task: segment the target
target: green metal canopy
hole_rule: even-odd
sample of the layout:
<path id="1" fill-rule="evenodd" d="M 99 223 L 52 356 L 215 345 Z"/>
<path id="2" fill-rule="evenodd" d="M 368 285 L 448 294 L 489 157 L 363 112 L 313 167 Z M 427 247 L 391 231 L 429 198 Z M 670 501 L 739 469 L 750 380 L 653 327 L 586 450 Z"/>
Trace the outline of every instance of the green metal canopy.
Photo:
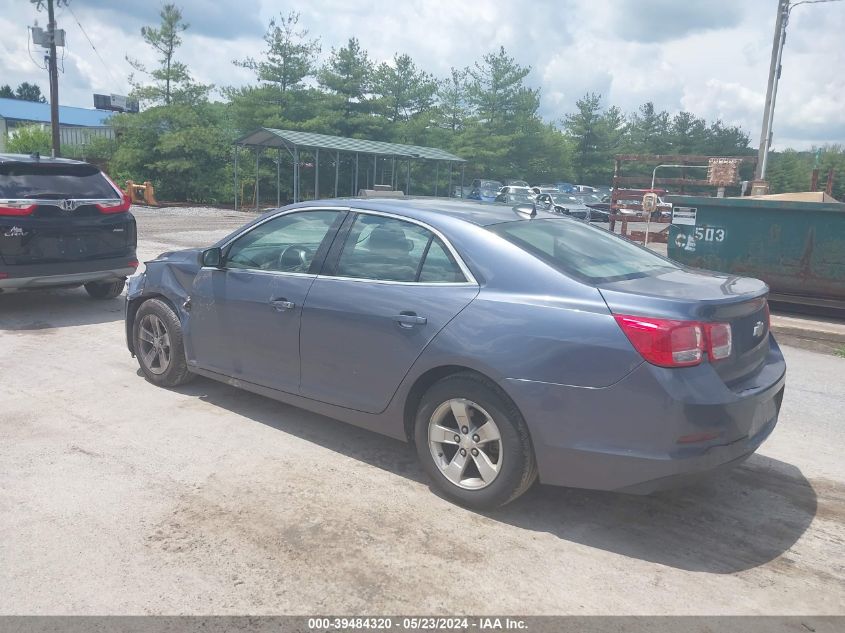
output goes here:
<path id="1" fill-rule="evenodd" d="M 463 163 L 465 160 L 441 149 L 335 136 L 306 132 L 268 128 L 260 128 L 236 140 L 236 144 L 246 146 L 275 147 L 285 147 L 291 150 L 295 147 L 310 149 L 324 149 L 352 153 L 409 158 Z"/>
<path id="2" fill-rule="evenodd" d="M 343 189 L 354 197 L 360 191 L 359 167 L 360 159 L 371 161 L 372 171 L 369 162 L 361 168 L 364 181 L 364 189 L 386 186 L 389 190 L 399 190 L 400 182 L 397 170 L 397 160 L 406 163 L 404 194 L 410 196 L 412 184 L 411 162 L 433 162 L 435 169 L 433 193 L 435 197 L 439 194 L 439 167 L 441 163 L 448 163 L 448 181 L 447 196 L 451 193 L 453 164 L 460 164 L 460 185 L 463 192 L 465 159 L 437 148 L 392 143 L 289 130 L 284 130 L 262 127 L 234 141 L 235 208 L 238 208 L 239 179 L 238 152 L 240 148 L 255 148 L 256 175 L 261 157 L 266 149 L 276 150 L 276 194 L 277 204 L 281 203 L 281 166 L 284 150 L 290 155 L 294 203 L 302 199 L 299 167 L 314 167 L 314 199 L 320 198 L 320 157 L 328 154 L 330 165 L 334 167 L 334 197 L 338 197 L 341 189 L 340 172 L 341 163 L 345 164 L 344 171 L 349 175 L 349 184 L 347 189 L 345 175 Z M 257 210 L 259 206 L 258 179 L 255 183 L 255 205 Z M 301 160 L 301 151 L 311 156 L 307 164 Z"/>

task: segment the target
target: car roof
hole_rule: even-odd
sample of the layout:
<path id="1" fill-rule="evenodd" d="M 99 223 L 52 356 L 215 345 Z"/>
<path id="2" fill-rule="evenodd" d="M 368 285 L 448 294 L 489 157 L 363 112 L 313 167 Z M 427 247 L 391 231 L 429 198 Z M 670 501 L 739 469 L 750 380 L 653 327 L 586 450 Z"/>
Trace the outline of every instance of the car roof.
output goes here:
<path id="1" fill-rule="evenodd" d="M 536 215 L 532 218 L 526 214 L 517 212 L 514 207 L 504 204 L 486 203 L 478 201 L 437 198 L 408 198 L 404 199 L 339 199 L 302 203 L 293 206 L 338 206 L 396 214 L 427 222 L 436 227 L 440 224 L 439 219 L 454 218 L 479 226 L 486 226 L 515 221 L 529 221 L 533 219 L 562 218 L 559 214 L 548 212 L 536 207 Z"/>
<path id="2" fill-rule="evenodd" d="M 54 158 L 47 156 L 41 156 L 37 154 L 22 154 L 0 153 L 0 164 L 13 162 L 18 163 L 28 163 L 32 164 L 36 163 L 53 164 L 75 164 L 84 165 L 89 164 L 81 161 L 63 158 Z"/>

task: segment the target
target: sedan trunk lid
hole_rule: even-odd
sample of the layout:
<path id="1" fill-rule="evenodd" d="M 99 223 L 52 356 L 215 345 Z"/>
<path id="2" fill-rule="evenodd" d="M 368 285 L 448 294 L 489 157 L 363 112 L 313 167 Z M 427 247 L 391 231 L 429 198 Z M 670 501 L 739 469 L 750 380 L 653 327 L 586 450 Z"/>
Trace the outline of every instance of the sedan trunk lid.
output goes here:
<path id="1" fill-rule="evenodd" d="M 760 280 L 689 269 L 670 269 L 662 273 L 600 284 L 599 289 L 610 310 L 615 314 L 730 324 L 732 336 L 732 349 L 730 357 L 713 362 L 713 367 L 729 387 L 754 374 L 764 363 L 769 346 L 769 325 L 767 301 L 768 286 Z"/>

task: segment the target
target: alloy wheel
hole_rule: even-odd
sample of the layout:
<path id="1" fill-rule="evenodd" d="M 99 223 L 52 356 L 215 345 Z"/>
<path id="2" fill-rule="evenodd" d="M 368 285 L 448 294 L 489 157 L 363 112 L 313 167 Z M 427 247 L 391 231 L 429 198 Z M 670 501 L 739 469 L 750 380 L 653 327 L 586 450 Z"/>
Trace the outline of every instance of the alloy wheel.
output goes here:
<path id="1" fill-rule="evenodd" d="M 154 314 L 147 314 L 141 319 L 138 332 L 140 347 L 140 358 L 146 368 L 153 374 L 160 375 L 167 371 L 170 365 L 172 352 L 169 334 L 165 325 L 161 318 Z"/>
<path id="2" fill-rule="evenodd" d="M 477 404 L 467 399 L 454 398 L 440 404 L 431 415 L 428 427 L 429 448 L 435 463 L 441 472 L 451 483 L 468 490 L 477 490 L 489 486 L 496 478 L 501 470 L 502 456 L 501 436 L 498 427 L 490 414 Z"/>

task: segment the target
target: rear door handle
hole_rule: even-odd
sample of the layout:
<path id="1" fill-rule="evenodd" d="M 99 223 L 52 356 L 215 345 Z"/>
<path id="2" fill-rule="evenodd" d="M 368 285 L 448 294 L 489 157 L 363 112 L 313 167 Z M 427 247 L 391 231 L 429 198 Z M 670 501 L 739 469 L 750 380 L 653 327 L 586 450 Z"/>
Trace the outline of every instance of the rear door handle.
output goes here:
<path id="1" fill-rule="evenodd" d="M 283 299 L 275 299 L 268 302 L 273 306 L 275 310 L 280 312 L 292 309 L 295 307 L 295 303 L 282 298 Z"/>
<path id="2" fill-rule="evenodd" d="M 423 325 L 427 323 L 426 317 L 419 316 L 414 313 L 401 313 L 392 318 L 402 327 L 409 328 L 418 325 Z"/>

